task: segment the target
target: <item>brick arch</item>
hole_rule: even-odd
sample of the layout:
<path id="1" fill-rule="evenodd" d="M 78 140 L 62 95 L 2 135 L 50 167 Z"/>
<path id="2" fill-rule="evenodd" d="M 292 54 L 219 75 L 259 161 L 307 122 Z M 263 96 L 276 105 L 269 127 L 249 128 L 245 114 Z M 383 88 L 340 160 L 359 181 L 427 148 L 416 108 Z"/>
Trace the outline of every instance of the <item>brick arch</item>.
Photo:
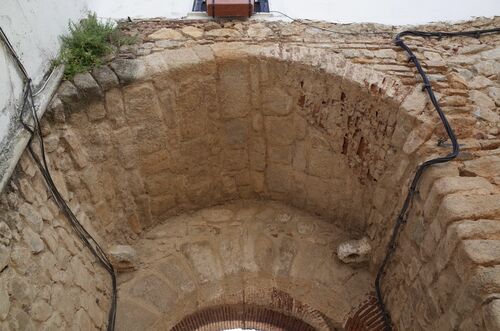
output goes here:
<path id="1" fill-rule="evenodd" d="M 233 306 L 222 306 L 205 309 L 189 316 L 185 317 L 182 321 L 172 328 L 172 331 L 191 331 L 195 330 L 214 331 L 218 331 L 232 329 L 250 329 L 270 331 L 315 331 L 316 329 L 301 320 L 289 315 L 277 312 L 263 307 L 239 305 Z"/>

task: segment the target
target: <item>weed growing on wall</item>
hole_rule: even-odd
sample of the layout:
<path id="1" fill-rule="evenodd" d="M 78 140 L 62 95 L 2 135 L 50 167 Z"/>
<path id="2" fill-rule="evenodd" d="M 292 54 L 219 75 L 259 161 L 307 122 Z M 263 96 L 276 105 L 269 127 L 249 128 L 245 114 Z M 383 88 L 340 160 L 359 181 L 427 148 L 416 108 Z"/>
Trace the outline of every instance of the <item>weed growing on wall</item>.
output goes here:
<path id="1" fill-rule="evenodd" d="M 54 61 L 54 65 L 65 64 L 65 79 L 71 79 L 77 73 L 85 72 L 102 63 L 104 57 L 123 45 L 131 44 L 136 42 L 136 38 L 123 34 L 115 24 L 109 21 L 103 22 L 98 19 L 95 13 L 90 13 L 87 17 L 83 19 L 78 23 L 70 22 L 69 25 L 70 34 L 61 38 L 62 42 L 61 55 Z"/>

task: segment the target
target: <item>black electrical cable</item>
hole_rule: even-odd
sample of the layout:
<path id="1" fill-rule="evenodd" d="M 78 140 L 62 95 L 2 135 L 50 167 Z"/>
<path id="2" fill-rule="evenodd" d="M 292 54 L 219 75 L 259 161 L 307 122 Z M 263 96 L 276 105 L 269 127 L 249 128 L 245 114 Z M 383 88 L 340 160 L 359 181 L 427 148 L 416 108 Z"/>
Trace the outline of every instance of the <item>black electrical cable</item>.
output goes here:
<path id="1" fill-rule="evenodd" d="M 408 30 L 397 34 L 394 40 L 396 45 L 402 48 L 409 56 L 409 61 L 413 62 L 417 70 L 423 81 L 423 86 L 422 90 L 426 91 L 441 121 L 452 144 L 452 152 L 446 155 L 426 161 L 420 165 L 417 169 L 404 202 L 401 210 L 399 214 L 388 244 L 386 254 L 379 268 L 376 276 L 375 285 L 377 300 L 380 308 L 383 314 L 386 331 L 392 331 L 392 323 L 388 312 L 384 303 L 381 291 L 381 281 L 389 261 L 395 250 L 399 234 L 402 226 L 406 223 L 408 215 L 408 209 L 413 198 L 422 175 L 426 169 L 435 164 L 446 163 L 456 158 L 459 153 L 459 145 L 453 130 L 441 108 L 432 88 L 431 84 L 419 61 L 411 49 L 404 42 L 402 38 L 406 36 L 433 37 L 438 37 L 436 38 L 459 36 L 479 37 L 484 34 L 500 33 L 500 28 L 494 28 L 490 29 L 476 30 L 457 32 L 436 32 L 414 31 Z"/>
<path id="2" fill-rule="evenodd" d="M 28 150 L 43 176 L 55 202 L 58 207 L 67 218 L 71 226 L 80 239 L 84 244 L 99 261 L 107 272 L 110 274 L 112 282 L 112 291 L 111 306 L 108 315 L 108 323 L 107 330 L 112 331 L 115 329 L 117 298 L 117 287 L 116 276 L 114 268 L 101 246 L 97 242 L 82 225 L 72 211 L 58 190 L 51 176 L 45 153 L 43 137 L 39 120 L 37 115 L 33 97 L 32 83 L 23 65 L 9 40 L 0 27 L 0 37 L 7 46 L 11 55 L 15 60 L 25 79 L 25 83 L 20 116 L 20 121 L 23 126 L 31 135 L 28 144 Z M 24 120 L 24 112 L 27 106 L 29 110 L 33 121 L 33 126 L 28 125 Z M 34 137 L 38 138 L 40 158 L 34 150 L 32 142 Z"/>
<path id="3" fill-rule="evenodd" d="M 458 156 L 460 148 L 456 137 L 453 130 L 441 108 L 432 88 L 431 84 L 426 74 L 417 58 L 411 49 L 403 42 L 403 37 L 408 36 L 414 36 L 430 38 L 433 37 L 440 39 L 444 37 L 465 36 L 478 38 L 485 34 L 500 33 L 500 28 L 485 29 L 451 32 L 429 32 L 425 31 L 409 30 L 398 33 L 394 40 L 395 44 L 403 49 L 409 56 L 409 61 L 413 62 L 417 70 L 423 81 L 423 86 L 422 91 L 426 91 L 443 125 L 452 145 L 452 151 L 447 155 L 426 161 L 420 165 L 417 169 L 400 212 L 397 218 L 388 244 L 386 250 L 386 254 L 377 272 L 375 283 L 375 287 L 378 304 L 383 316 L 385 327 L 385 331 L 392 331 L 392 323 L 384 302 L 381 289 L 381 282 L 388 264 L 395 250 L 397 242 L 402 226 L 406 223 L 410 205 L 416 192 L 419 182 L 426 169 L 433 165 L 448 162 L 454 159 Z M 357 33 L 336 31 L 299 21 L 299 23 L 321 30 L 343 35 L 387 34 L 389 32 L 363 32 Z M 297 20 L 279 11 L 270 11 L 278 13 L 290 19 L 294 22 Z"/>

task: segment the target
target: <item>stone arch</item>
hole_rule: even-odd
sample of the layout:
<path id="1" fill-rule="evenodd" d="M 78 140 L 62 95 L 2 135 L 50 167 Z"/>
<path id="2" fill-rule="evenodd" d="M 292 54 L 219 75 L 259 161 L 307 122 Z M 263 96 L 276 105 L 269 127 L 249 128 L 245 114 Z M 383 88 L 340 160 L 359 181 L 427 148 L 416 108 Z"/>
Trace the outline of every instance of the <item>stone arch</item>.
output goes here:
<path id="1" fill-rule="evenodd" d="M 339 261 L 335 255 L 335 247 L 346 237 L 346 232 L 326 220 L 278 202 L 273 202 L 245 200 L 182 214 L 148 231 L 135 247 L 142 258 L 140 268 L 123 279 L 120 285 L 120 296 L 118 320 L 118 330 L 134 330 L 140 327 L 158 330 L 169 330 L 185 323 L 186 316 L 199 316 L 197 312 L 203 312 L 201 324 L 214 321 L 207 312 L 213 311 L 219 322 L 228 323 L 232 315 L 225 315 L 219 307 L 241 307 L 230 312 L 234 313 L 254 312 L 245 319 L 232 323 L 249 322 L 266 322 L 256 318 L 266 311 L 291 317 L 289 322 L 302 321 L 315 330 L 334 330 L 341 327 L 352 306 L 361 301 L 371 288 L 372 278 L 365 265 L 359 265 L 354 268 Z"/>
<path id="2" fill-rule="evenodd" d="M 400 204 L 401 193 L 432 132 L 419 115 L 425 105 L 412 103 L 412 93 L 395 79 L 348 62 L 342 57 L 322 50 L 274 45 L 264 47 L 245 44 L 222 45 L 217 44 L 161 52 L 131 60 L 117 60 L 110 65 L 120 79 L 120 84 L 103 90 L 81 88 L 71 98 L 60 92 L 66 112 L 62 143 L 71 156 L 55 165 L 66 172 L 67 184 L 78 197 L 97 207 L 84 206 L 95 221 L 96 232 L 114 236 L 116 242 L 134 244 L 142 260 L 136 271 L 120 276 L 119 324 L 121 329 L 171 329 L 189 315 L 215 307 L 241 304 L 270 309 L 305 322 L 320 331 L 341 328 L 350 309 L 361 301 L 372 285 L 369 269 L 376 266 L 386 238 L 387 219 L 392 219 Z M 333 255 L 340 241 L 368 236 L 375 252 L 369 264 L 354 268 L 344 265 Z M 287 210 L 285 220 L 274 215 L 260 220 L 252 216 L 239 221 L 233 201 L 268 201 L 258 209 Z M 276 308 L 273 299 L 279 292 L 311 315 Z M 231 233 L 233 228 L 248 231 Z"/>
<path id="3" fill-rule="evenodd" d="M 69 169 L 69 177 L 83 179 L 70 182 L 73 190 L 100 206 L 96 214 L 121 240 L 139 233 L 161 220 L 186 210 L 192 210 L 236 199 L 254 198 L 279 200 L 330 218 L 349 219 L 345 224 L 355 230 L 365 229 L 368 222 L 373 197 L 393 192 L 393 197 L 399 197 L 399 188 L 418 157 L 417 150 L 432 133 L 417 116 L 424 106 L 410 111 L 400 104 L 410 91 L 394 79 L 346 61 L 343 57 L 301 47 L 284 48 L 276 46 L 260 47 L 245 44 L 226 46 L 216 44 L 157 53 L 134 60 L 118 60 L 111 64 L 123 84 L 94 97 L 87 91 L 79 92 L 86 97 L 68 104 L 69 114 L 63 137 L 76 169 Z M 127 227 L 113 225 L 116 219 L 128 221 Z"/>

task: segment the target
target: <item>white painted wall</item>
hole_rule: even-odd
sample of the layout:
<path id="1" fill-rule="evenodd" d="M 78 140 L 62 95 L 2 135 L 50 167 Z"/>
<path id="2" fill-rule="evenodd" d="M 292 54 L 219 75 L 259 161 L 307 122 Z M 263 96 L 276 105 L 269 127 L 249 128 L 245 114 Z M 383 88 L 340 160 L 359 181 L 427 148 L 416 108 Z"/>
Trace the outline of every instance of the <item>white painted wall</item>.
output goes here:
<path id="1" fill-rule="evenodd" d="M 0 0 L 0 25 L 18 54 L 34 84 L 35 88 L 40 85 L 50 69 L 51 60 L 56 57 L 60 48 L 60 36 L 68 32 L 68 24 L 70 20 L 77 21 L 84 16 L 87 10 L 87 0 Z M 5 168 L 9 166 L 11 159 L 10 155 L 14 149 L 15 139 L 20 133 L 18 108 L 21 101 L 23 85 L 22 77 L 4 44 L 0 41 L 0 183 L 3 177 Z"/>
<path id="2" fill-rule="evenodd" d="M 420 0 L 416 1 L 402 0 L 269 0 L 271 10 L 281 11 L 295 18 L 305 18 L 343 23 L 360 22 L 372 22 L 397 25 L 426 23 L 436 21 L 452 21 L 468 19 L 472 17 L 483 16 L 489 17 L 500 14 L 500 0 Z M 102 17 L 119 18 L 125 18 L 129 16 L 133 18 L 162 17 L 173 18 L 183 18 L 192 8 L 193 0 L 89 0 L 89 8 Z"/>

